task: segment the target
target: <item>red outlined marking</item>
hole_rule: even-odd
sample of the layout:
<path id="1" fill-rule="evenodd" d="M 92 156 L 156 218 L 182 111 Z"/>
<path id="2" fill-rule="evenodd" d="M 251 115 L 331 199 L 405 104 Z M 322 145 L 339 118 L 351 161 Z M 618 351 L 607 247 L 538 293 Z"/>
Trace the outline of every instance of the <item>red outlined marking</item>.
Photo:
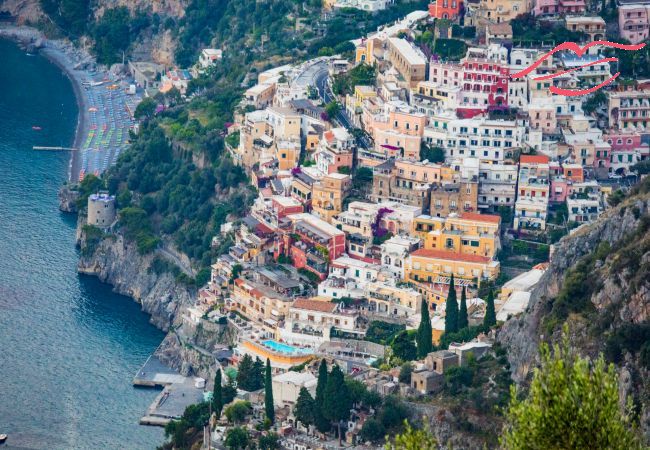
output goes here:
<path id="1" fill-rule="evenodd" d="M 566 50 L 574 52 L 579 57 L 583 56 L 589 48 L 599 45 L 606 47 L 634 51 L 644 48 L 646 44 L 642 43 L 633 45 L 623 44 L 607 41 L 599 41 L 591 42 L 581 47 L 577 43 L 571 42 L 565 42 L 555 47 L 529 66 L 521 71 L 511 75 L 511 78 L 522 78 L 529 74 L 542 64 L 547 59 L 555 53 Z M 591 88 L 574 90 L 561 88 L 556 86 L 550 86 L 549 91 L 554 94 L 568 96 L 577 96 L 589 94 L 605 86 L 615 80 L 620 75 L 619 71 L 610 78 Z M 617 62 L 619 58 L 613 57 L 604 58 L 567 70 L 533 78 L 533 80 L 538 81 L 553 79 L 559 76 L 567 74 L 583 68 L 606 62 Z"/>

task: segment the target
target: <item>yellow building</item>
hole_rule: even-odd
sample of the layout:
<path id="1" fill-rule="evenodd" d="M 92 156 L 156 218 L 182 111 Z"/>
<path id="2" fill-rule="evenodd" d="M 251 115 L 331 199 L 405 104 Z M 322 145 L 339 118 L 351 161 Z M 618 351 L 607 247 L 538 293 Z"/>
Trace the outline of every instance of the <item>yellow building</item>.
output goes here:
<path id="1" fill-rule="evenodd" d="M 397 287 L 381 282 L 370 283 L 367 288 L 368 302 L 370 309 L 377 313 L 382 313 L 395 316 L 400 315 L 404 315 L 407 313 L 414 313 L 419 310 L 423 296 L 417 291 L 408 287 Z"/>
<path id="2" fill-rule="evenodd" d="M 472 213 L 465 213 L 460 215 L 452 215 L 444 219 L 443 225 L 439 222 L 434 222 L 434 225 L 438 225 L 437 229 L 424 233 L 418 231 L 424 242 L 424 249 L 450 251 L 470 255 L 478 255 L 493 258 L 500 247 L 499 230 L 501 218 L 497 215 L 492 215 Z M 414 224 L 417 229 L 418 224 L 422 225 L 422 221 Z"/>
<path id="3" fill-rule="evenodd" d="M 289 170 L 295 168 L 298 164 L 299 159 L 300 155 L 300 145 L 298 142 L 290 141 L 282 141 L 277 144 L 276 157 L 278 160 L 278 168 L 281 170 Z"/>
<path id="4" fill-rule="evenodd" d="M 332 173 L 323 177 L 320 182 L 314 184 L 312 190 L 312 204 L 313 212 L 322 219 L 330 223 L 332 222 L 332 217 L 342 212 L 343 201 L 351 186 L 351 179 L 350 175 L 336 173 Z"/>
<path id="5" fill-rule="evenodd" d="M 284 296 L 262 284 L 241 278 L 237 278 L 234 282 L 233 295 L 233 307 L 242 314 L 258 324 L 272 328 L 274 323 L 277 323 L 282 320 L 288 312 L 293 300 Z"/>
<path id="6" fill-rule="evenodd" d="M 405 268 L 405 277 L 407 281 L 444 284 L 444 280 L 439 279 L 443 277 L 449 277 L 453 274 L 457 278 L 467 280 L 495 279 L 498 275 L 500 266 L 499 262 L 489 257 L 479 255 L 460 253 L 452 251 L 426 249 L 422 248 L 410 254 L 406 261 Z"/>

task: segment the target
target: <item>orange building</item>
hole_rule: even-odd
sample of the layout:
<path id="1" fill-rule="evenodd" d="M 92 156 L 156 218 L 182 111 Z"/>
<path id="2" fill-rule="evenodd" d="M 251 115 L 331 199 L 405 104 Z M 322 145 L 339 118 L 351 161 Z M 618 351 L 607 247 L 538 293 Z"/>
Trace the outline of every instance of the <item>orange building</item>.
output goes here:
<path id="1" fill-rule="evenodd" d="M 428 8 L 429 14 L 432 18 L 443 19 L 447 19 L 454 20 L 459 17 L 461 11 L 463 6 L 463 0 L 436 0 L 429 4 Z"/>

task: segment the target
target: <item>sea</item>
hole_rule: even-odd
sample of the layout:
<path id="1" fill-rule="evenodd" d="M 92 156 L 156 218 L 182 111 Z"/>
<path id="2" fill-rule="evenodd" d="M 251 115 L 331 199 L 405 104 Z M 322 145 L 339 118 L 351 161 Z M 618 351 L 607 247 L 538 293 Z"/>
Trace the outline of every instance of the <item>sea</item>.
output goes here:
<path id="1" fill-rule="evenodd" d="M 149 318 L 132 299 L 112 293 L 111 287 L 93 277 L 79 275 L 76 270 L 78 251 L 75 247 L 76 216 L 58 211 L 57 190 L 67 178 L 70 153 L 34 151 L 33 145 L 72 146 L 77 122 L 78 109 L 71 82 L 60 69 L 41 56 L 27 54 L 11 42 L 0 39 L 0 432 L 10 435 L 2 449 L 154 449 L 164 441 L 162 429 L 140 426 L 138 421 L 159 392 L 153 389 L 134 388 L 131 383 L 133 376 L 163 338 L 163 334 L 148 322 Z"/>

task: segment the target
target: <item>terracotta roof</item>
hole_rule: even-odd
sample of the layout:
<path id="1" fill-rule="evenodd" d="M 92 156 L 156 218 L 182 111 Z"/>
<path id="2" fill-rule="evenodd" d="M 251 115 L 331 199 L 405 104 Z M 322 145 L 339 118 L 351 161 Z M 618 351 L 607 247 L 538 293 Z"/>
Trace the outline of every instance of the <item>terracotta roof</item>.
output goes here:
<path id="1" fill-rule="evenodd" d="M 326 301 L 313 300 L 309 299 L 300 298 L 295 300 L 292 306 L 295 308 L 314 311 L 332 313 L 337 308 L 337 304 L 332 302 Z"/>
<path id="2" fill-rule="evenodd" d="M 549 161 L 549 157 L 544 155 L 521 155 L 520 159 L 520 163 L 544 164 L 547 164 Z"/>
<path id="3" fill-rule="evenodd" d="M 466 254 L 441 250 L 423 249 L 419 249 L 411 253 L 412 256 L 422 257 L 436 259 L 442 259 L 452 261 L 460 261 L 478 263 L 488 263 L 492 260 L 490 258 L 478 255 Z"/>
<path id="4" fill-rule="evenodd" d="M 484 214 L 468 212 L 464 212 L 466 213 L 462 213 L 460 217 L 463 219 L 475 221 L 495 223 L 499 223 L 501 219 L 500 215 Z"/>

